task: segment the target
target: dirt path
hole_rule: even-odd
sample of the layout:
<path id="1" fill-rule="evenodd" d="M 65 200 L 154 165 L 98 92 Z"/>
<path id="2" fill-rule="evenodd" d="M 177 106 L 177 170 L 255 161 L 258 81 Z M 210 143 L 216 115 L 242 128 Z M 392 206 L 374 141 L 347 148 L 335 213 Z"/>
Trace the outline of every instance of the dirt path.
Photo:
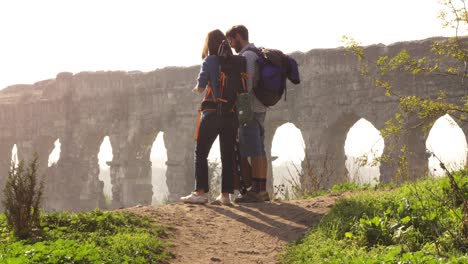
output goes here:
<path id="1" fill-rule="evenodd" d="M 149 206 L 126 209 L 129 211 L 148 216 L 163 225 L 174 227 L 173 233 L 170 239 L 174 246 L 173 251 L 177 257 L 170 263 L 240 263 L 244 264 L 253 263 L 277 263 L 277 256 L 289 242 L 296 240 L 306 234 L 310 227 L 317 223 L 335 202 L 336 196 L 325 196 L 312 199 L 286 202 L 277 202 L 258 204 L 246 204 L 229 206 L 172 204 L 161 206 Z"/>

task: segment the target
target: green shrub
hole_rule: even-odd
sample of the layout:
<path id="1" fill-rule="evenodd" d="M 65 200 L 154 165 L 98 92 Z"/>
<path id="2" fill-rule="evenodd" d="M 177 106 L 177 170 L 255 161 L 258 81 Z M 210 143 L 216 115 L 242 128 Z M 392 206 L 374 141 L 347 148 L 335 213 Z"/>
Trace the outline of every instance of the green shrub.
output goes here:
<path id="1" fill-rule="evenodd" d="M 42 197 L 43 188 L 43 184 L 41 181 L 38 185 L 37 169 L 38 165 L 38 157 L 36 153 L 26 169 L 22 159 L 17 166 L 13 161 L 9 172 L 3 192 L 4 194 L 4 199 L 2 202 L 5 208 L 5 213 L 7 222 L 12 228 L 15 235 L 16 236 L 21 239 L 32 237 L 34 229 L 38 228 L 39 224 L 39 210 Z"/>

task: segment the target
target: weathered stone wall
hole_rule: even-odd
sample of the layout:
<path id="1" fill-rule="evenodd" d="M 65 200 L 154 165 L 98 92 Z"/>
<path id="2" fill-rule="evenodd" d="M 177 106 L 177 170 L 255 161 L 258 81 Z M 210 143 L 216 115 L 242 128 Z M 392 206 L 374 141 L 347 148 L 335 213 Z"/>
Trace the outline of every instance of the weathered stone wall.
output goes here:
<path id="1" fill-rule="evenodd" d="M 186 68 L 166 68 L 147 73 L 137 72 L 85 72 L 77 74 L 59 73 L 55 79 L 40 82 L 33 85 L 21 85 L 8 87 L 0 92 L 0 185 L 4 183 L 10 162 L 12 145 L 17 144 L 19 159 L 29 159 L 34 151 L 39 153 L 42 174 L 46 175 L 46 207 L 50 210 L 68 209 L 73 210 L 86 210 L 104 206 L 103 184 L 98 178 L 99 170 L 97 156 L 104 137 L 109 136 L 113 151 L 113 159 L 110 163 L 114 207 L 131 206 L 137 204 L 150 204 L 152 196 L 150 150 L 159 131 L 164 131 L 164 142 L 167 149 L 167 183 L 170 194 L 169 199 L 174 200 L 192 190 L 194 184 L 193 167 L 194 135 L 197 109 L 202 96 L 192 93 L 199 66 Z M 307 152 L 317 174 L 322 174 L 324 159 L 328 159 L 334 174 L 323 183 L 327 186 L 346 180 L 344 144 L 348 130 L 360 117 L 368 120 L 379 130 L 397 109 L 398 102 L 394 98 L 385 97 L 383 92 L 374 86 L 369 79 L 360 75 L 356 59 L 341 48 L 291 54 L 299 61 L 302 84 L 295 86 L 289 85 L 287 100 L 271 108 L 267 115 L 266 128 L 266 146 L 269 155 L 274 133 L 278 127 L 287 122 L 293 122 L 302 132 Z M 441 85 L 449 90 L 449 97 L 455 100 L 465 95 L 464 87 L 440 76 L 416 76 L 401 74 L 391 79 L 395 86 L 406 93 L 435 98 Z M 398 43 L 390 46 L 376 45 L 365 48 L 372 60 L 384 55 L 392 55 L 404 48 L 416 55 L 429 54 L 432 40 Z M 427 169 L 427 158 L 424 153 L 426 140 L 422 133 L 415 132 L 397 144 L 410 143 L 410 151 L 414 151 L 410 170 L 416 175 L 422 175 Z M 57 138 L 61 140 L 61 155 L 57 164 L 47 168 L 47 160 Z M 383 181 L 390 181 L 395 168 L 382 164 L 381 172 Z M 468 127 L 462 127 L 466 135 Z"/>

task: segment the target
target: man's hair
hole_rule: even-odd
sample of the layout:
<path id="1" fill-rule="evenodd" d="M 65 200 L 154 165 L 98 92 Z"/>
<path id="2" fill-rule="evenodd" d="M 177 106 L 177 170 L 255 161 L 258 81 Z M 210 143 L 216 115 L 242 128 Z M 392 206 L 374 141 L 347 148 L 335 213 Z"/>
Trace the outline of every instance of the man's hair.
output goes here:
<path id="1" fill-rule="evenodd" d="M 221 45 L 222 41 L 227 39 L 226 38 L 225 36 L 219 29 L 209 32 L 205 40 L 205 43 L 202 52 L 202 59 L 203 59 L 210 55 L 217 55 L 220 44 Z"/>
<path id="2" fill-rule="evenodd" d="M 231 38 L 235 38 L 236 34 L 239 34 L 243 40 L 248 41 L 249 41 L 248 29 L 243 25 L 236 25 L 229 29 L 226 33 L 226 37 Z"/>

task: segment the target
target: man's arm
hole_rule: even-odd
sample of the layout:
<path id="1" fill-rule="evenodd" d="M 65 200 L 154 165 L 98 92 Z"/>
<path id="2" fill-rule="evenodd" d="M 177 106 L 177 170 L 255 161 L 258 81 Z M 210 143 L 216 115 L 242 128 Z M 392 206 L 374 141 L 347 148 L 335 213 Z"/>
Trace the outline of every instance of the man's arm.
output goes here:
<path id="1" fill-rule="evenodd" d="M 257 56 L 253 51 L 248 50 L 244 52 L 243 55 L 246 59 L 246 70 L 249 77 L 247 80 L 247 91 L 251 91 L 253 87 L 254 83 L 254 79 L 256 78 L 255 73 L 256 75 L 256 61 L 258 57 Z"/>

